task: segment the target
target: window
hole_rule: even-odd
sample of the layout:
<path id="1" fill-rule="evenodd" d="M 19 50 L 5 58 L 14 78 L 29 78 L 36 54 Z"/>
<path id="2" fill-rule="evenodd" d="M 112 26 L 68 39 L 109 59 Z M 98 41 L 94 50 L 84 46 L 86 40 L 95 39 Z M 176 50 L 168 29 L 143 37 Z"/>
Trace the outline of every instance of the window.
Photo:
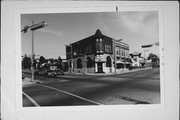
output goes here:
<path id="1" fill-rule="evenodd" d="M 122 50 L 122 56 L 126 55 L 125 54 L 125 52 L 123 48 Z"/>
<path id="2" fill-rule="evenodd" d="M 120 54 L 122 57 L 122 49 L 120 47 Z"/>
<path id="3" fill-rule="evenodd" d="M 83 46 L 83 49 L 85 54 L 92 53 L 92 44 L 88 43 L 90 44 Z M 97 46 L 97 45 L 96 44 L 96 46 Z M 82 52 L 81 51 L 81 53 L 82 53 Z"/>
<path id="4" fill-rule="evenodd" d="M 89 57 L 87 57 L 87 68 L 89 68 L 93 67 L 93 62 L 91 58 Z"/>
<path id="5" fill-rule="evenodd" d="M 96 50 L 98 54 L 100 51 L 100 47 L 99 42 L 96 42 Z"/>
<path id="6" fill-rule="evenodd" d="M 83 60 L 79 59 L 77 61 L 77 68 L 82 68 L 82 61 Z"/>
<path id="7" fill-rule="evenodd" d="M 117 69 L 119 69 L 124 68 L 124 64 L 121 63 L 117 63 Z"/>
<path id="8" fill-rule="evenodd" d="M 109 52 L 111 52 L 111 45 L 109 45 L 105 44 L 105 52 L 111 53 Z"/>
<path id="9" fill-rule="evenodd" d="M 109 55 L 106 59 L 106 67 L 112 67 L 111 59 Z"/>
<path id="10" fill-rule="evenodd" d="M 97 39 L 96 40 L 96 49 L 97 53 L 102 52 L 103 52 L 104 48 L 103 43 L 103 39 L 101 38 Z"/>

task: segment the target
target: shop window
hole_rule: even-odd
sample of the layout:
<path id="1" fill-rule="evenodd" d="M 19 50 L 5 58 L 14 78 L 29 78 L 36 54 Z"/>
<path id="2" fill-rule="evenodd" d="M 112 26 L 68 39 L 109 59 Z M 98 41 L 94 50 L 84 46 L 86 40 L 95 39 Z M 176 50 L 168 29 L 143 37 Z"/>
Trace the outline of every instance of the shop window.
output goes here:
<path id="1" fill-rule="evenodd" d="M 89 57 L 87 57 L 87 68 L 89 68 L 93 67 L 93 62 L 91 58 Z"/>
<path id="2" fill-rule="evenodd" d="M 109 55 L 106 59 L 106 67 L 112 67 L 111 59 Z"/>
<path id="3" fill-rule="evenodd" d="M 83 60 L 79 59 L 77 61 L 77 68 L 82 68 L 82 61 Z"/>
<path id="4" fill-rule="evenodd" d="M 119 69 L 124 68 L 124 64 L 121 63 L 117 63 L 117 69 Z"/>

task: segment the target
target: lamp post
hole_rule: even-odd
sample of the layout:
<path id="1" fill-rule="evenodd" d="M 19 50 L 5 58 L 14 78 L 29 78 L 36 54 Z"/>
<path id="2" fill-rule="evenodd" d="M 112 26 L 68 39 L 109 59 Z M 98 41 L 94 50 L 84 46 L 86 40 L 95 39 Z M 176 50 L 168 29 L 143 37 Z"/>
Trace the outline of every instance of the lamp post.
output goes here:
<path id="1" fill-rule="evenodd" d="M 34 80 L 34 64 L 33 66 L 34 62 L 34 30 L 36 30 L 44 27 L 47 26 L 47 22 L 46 24 L 45 21 L 43 21 L 37 24 L 34 24 L 34 21 L 32 21 L 32 25 L 30 26 L 26 26 L 20 31 L 24 33 L 25 33 L 29 30 L 27 29 L 31 29 L 32 33 L 32 46 L 31 61 L 31 70 L 32 74 L 31 79 L 32 83 Z"/>
<path id="2" fill-rule="evenodd" d="M 34 31 L 32 29 L 32 48 L 31 61 L 31 70 L 32 74 L 31 79 L 32 83 L 34 80 Z M 34 25 L 34 21 L 32 21 L 32 25 Z"/>

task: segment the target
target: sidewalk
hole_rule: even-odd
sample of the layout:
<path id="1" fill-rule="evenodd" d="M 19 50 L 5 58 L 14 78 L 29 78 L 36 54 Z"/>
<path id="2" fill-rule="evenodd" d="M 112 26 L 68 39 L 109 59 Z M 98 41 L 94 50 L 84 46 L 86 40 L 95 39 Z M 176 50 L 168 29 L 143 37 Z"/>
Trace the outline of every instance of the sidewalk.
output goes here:
<path id="1" fill-rule="evenodd" d="M 92 76 L 90 75 L 97 76 L 101 75 L 106 76 L 111 75 L 115 75 L 115 73 L 114 72 L 108 73 L 85 73 L 87 74 L 81 73 L 73 73 L 65 72 L 65 75 L 80 75 L 80 76 L 84 75 L 88 75 Z M 116 72 L 116 76 L 117 75 L 128 73 L 132 73 L 133 72 L 145 70 L 152 69 L 151 67 L 149 68 L 138 68 L 130 70 L 123 70 L 119 72 L 119 71 Z"/>
<path id="2" fill-rule="evenodd" d="M 38 83 L 42 83 L 42 81 L 34 79 L 36 80 L 32 81 L 31 78 L 27 77 L 26 77 L 22 80 L 22 84 L 24 88 L 25 87 L 33 85 Z"/>
<path id="3" fill-rule="evenodd" d="M 140 68 L 131 70 L 126 70 L 119 72 L 118 72 L 115 74 L 114 72 L 110 73 L 105 73 L 107 74 L 103 73 L 89 73 L 85 74 L 79 73 L 73 73 L 65 72 L 64 76 L 68 75 L 72 75 L 72 77 L 75 76 L 82 76 L 80 77 L 85 76 L 105 76 L 114 75 L 118 75 L 122 74 L 131 73 L 144 70 L 153 69 L 151 68 Z M 23 87 L 26 87 L 31 86 L 36 84 L 46 82 L 42 80 L 38 80 L 35 78 L 33 82 L 30 77 L 24 77 L 23 81 L 22 79 Z M 23 70 L 24 73 L 29 73 L 30 75 L 31 71 L 29 70 Z M 62 76 L 59 76 L 60 79 Z M 57 77 L 58 79 L 58 76 Z"/>
<path id="4" fill-rule="evenodd" d="M 108 73 L 85 73 L 87 74 L 81 73 L 76 73 L 64 72 L 64 75 L 111 75 L 116 74 L 114 72 Z M 117 76 L 119 74 L 129 73 L 138 71 L 152 69 L 151 67 L 147 68 L 138 68 L 130 70 L 126 69 L 128 70 L 123 70 L 119 72 L 119 71 L 116 72 Z M 30 75 L 31 71 L 29 70 L 22 70 L 22 72 L 27 73 L 29 73 Z"/>

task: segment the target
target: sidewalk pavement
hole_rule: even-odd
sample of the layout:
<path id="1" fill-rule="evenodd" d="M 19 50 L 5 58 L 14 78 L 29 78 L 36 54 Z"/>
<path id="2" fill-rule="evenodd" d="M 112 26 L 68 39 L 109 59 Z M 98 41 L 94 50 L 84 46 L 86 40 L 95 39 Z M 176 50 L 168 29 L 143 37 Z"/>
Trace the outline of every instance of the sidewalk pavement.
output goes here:
<path id="1" fill-rule="evenodd" d="M 114 72 L 110 73 L 105 73 L 107 74 L 101 73 L 89 73 L 85 74 L 79 73 L 71 73 L 65 72 L 64 76 L 65 75 L 69 75 L 82 76 L 86 75 L 86 76 L 90 75 L 88 76 L 102 76 L 100 75 L 106 76 L 111 75 L 115 75 L 115 73 Z M 35 78 L 32 82 L 31 78 L 27 77 L 24 77 L 22 81 L 23 85 L 23 87 L 31 86 L 39 83 L 43 83 L 43 81 L 42 80 L 38 80 Z M 116 73 L 116 75 L 118 75 L 128 73 L 132 73 L 133 72 L 145 70 L 151 69 L 153 68 L 138 68 L 136 69 L 130 70 L 126 70 L 119 72 Z M 23 70 L 24 73 L 31 73 L 31 71 L 29 70 Z"/>
<path id="2" fill-rule="evenodd" d="M 115 75 L 115 73 L 114 72 L 108 73 L 85 73 L 87 74 L 81 73 L 73 73 L 65 72 L 65 75 L 88 75 L 92 76 L 90 75 L 97 76 L 101 75 L 106 76 L 111 75 Z M 117 75 L 128 73 L 132 73 L 133 72 L 145 70 L 152 69 L 151 67 L 147 68 L 138 68 L 130 70 L 126 69 L 127 70 L 117 71 L 116 74 Z"/>
<path id="3" fill-rule="evenodd" d="M 24 87 L 25 87 L 33 85 L 38 83 L 42 83 L 42 81 L 38 80 L 36 80 L 36 79 L 32 81 L 31 78 L 27 77 L 26 77 L 22 80 L 23 86 Z"/>

